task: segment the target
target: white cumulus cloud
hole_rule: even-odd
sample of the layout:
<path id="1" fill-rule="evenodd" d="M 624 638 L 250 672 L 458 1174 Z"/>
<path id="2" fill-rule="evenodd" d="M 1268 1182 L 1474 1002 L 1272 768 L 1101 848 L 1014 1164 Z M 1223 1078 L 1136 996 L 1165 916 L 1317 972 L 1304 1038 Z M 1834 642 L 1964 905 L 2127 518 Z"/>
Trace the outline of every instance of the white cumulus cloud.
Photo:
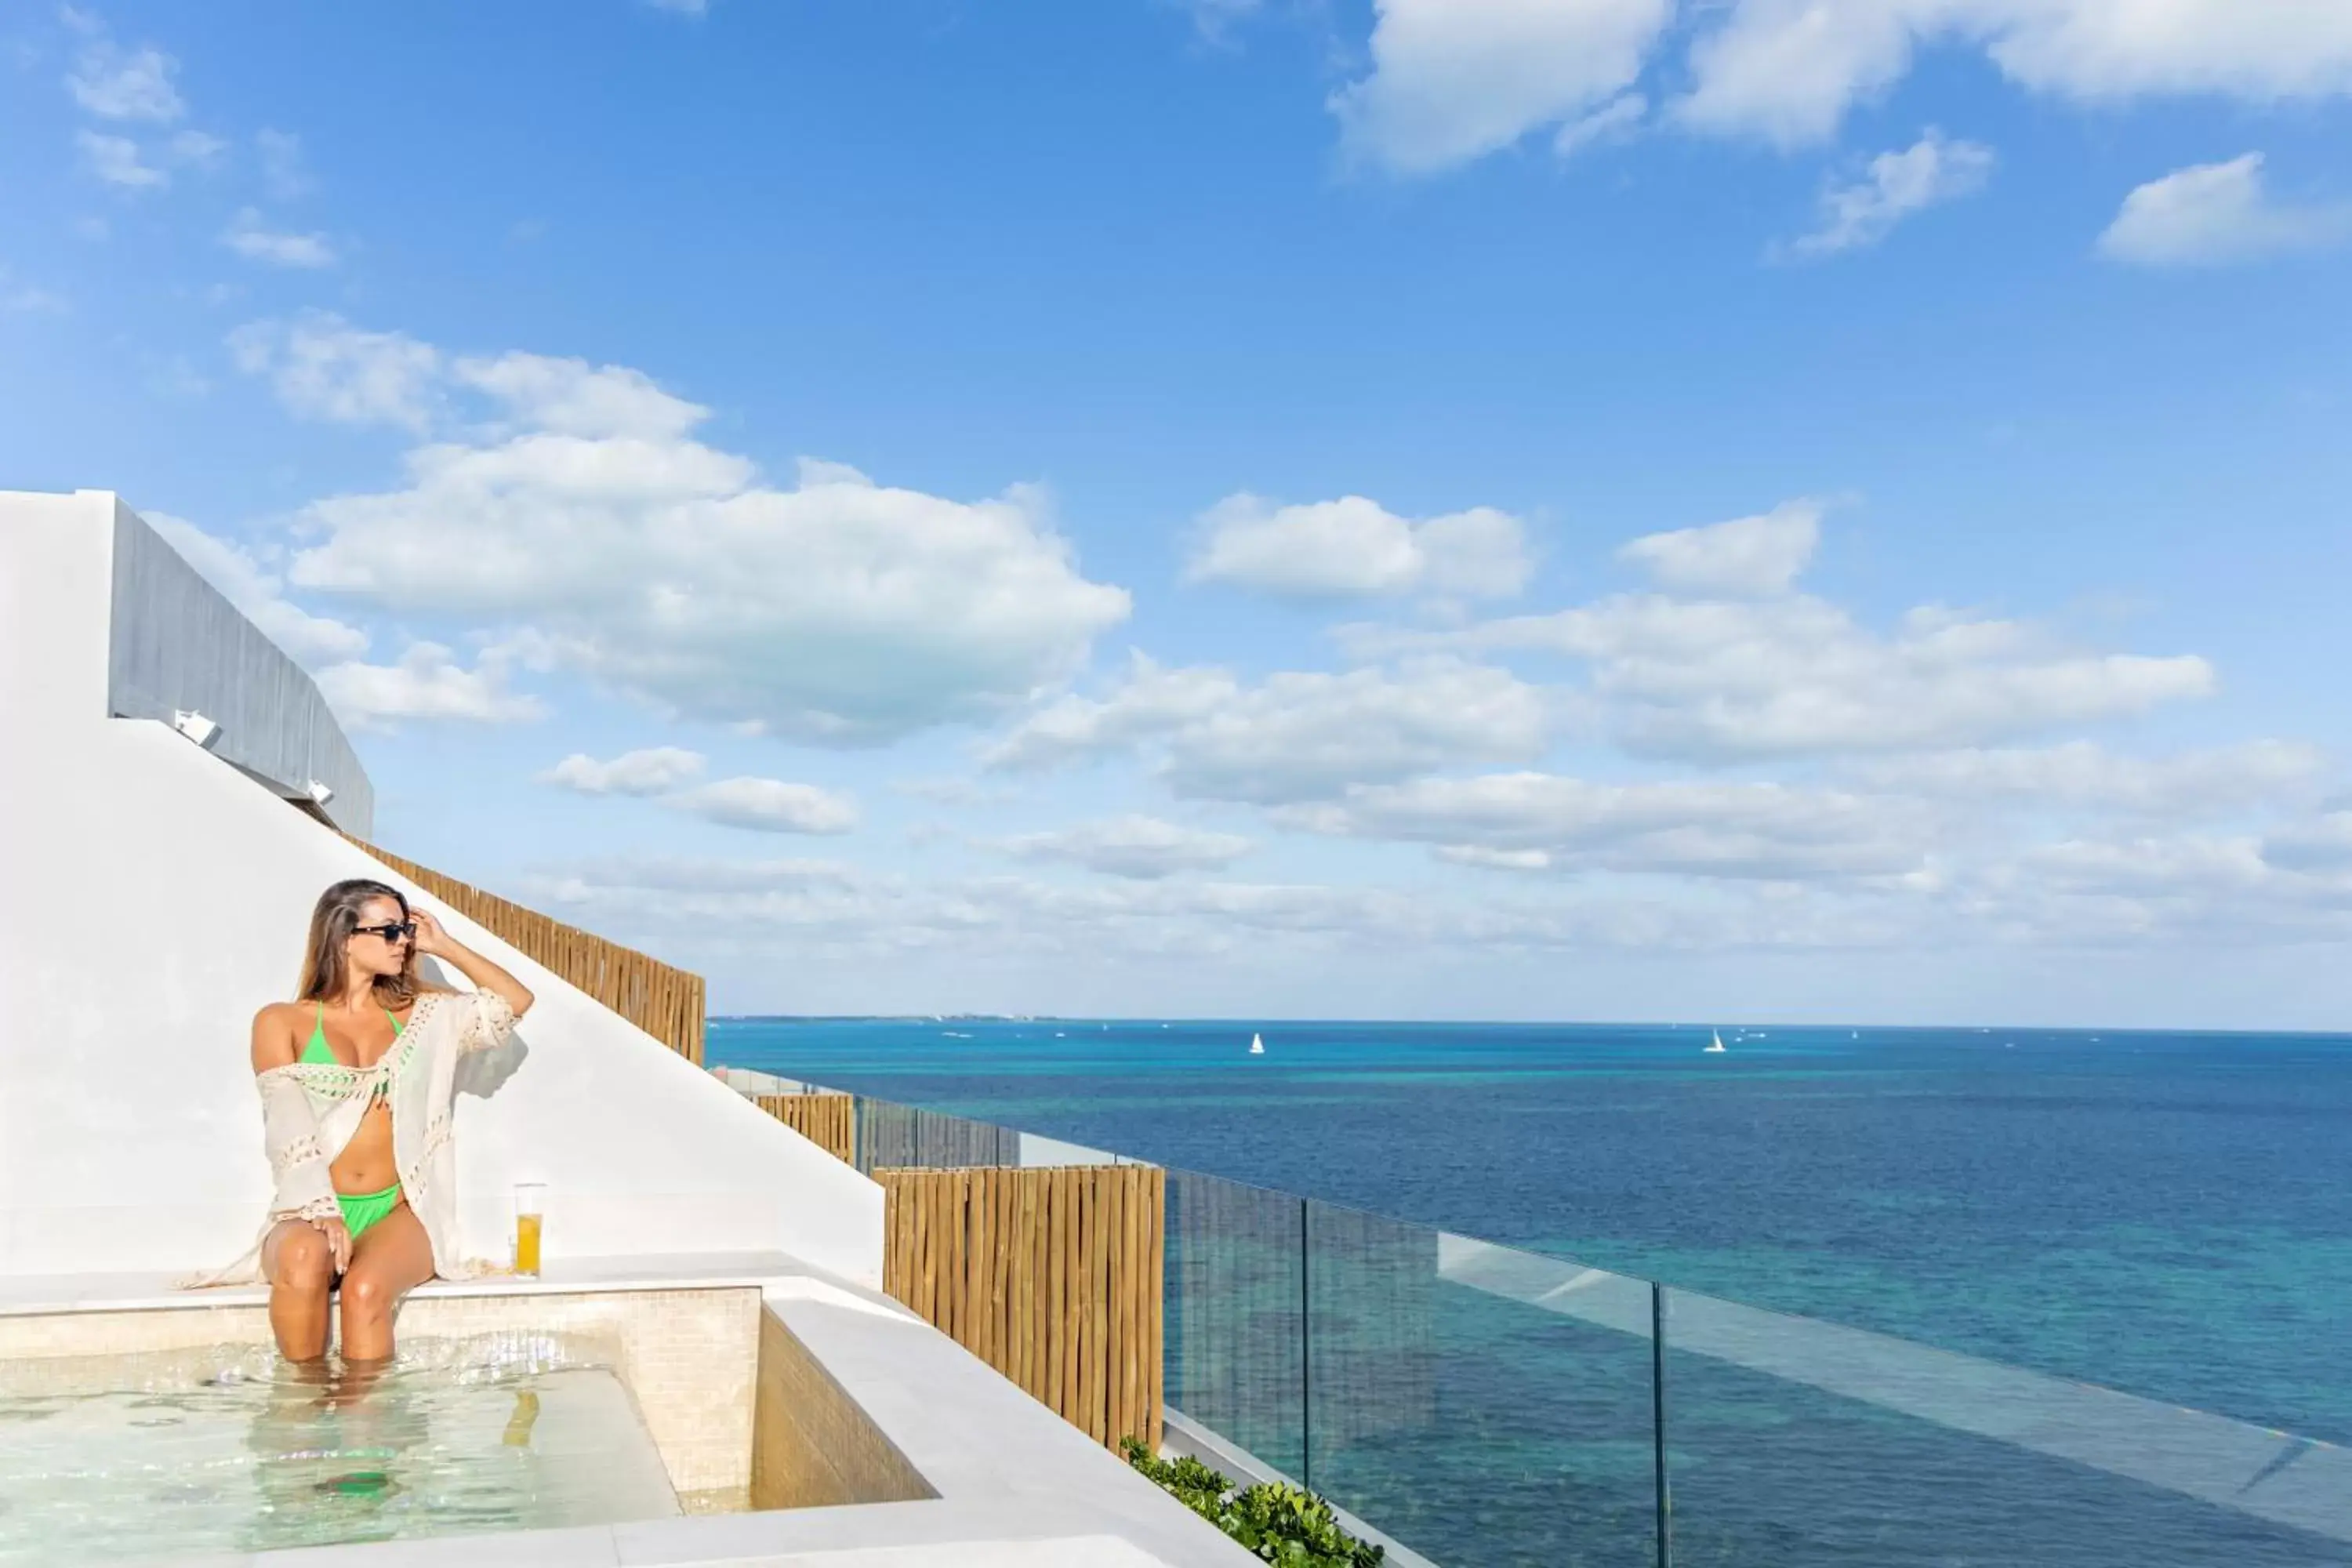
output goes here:
<path id="1" fill-rule="evenodd" d="M 2352 204 L 2296 205 L 2277 201 L 2265 187 L 2263 154 L 2253 152 L 2223 163 L 2186 167 L 2134 188 L 2100 239 L 2099 249 L 2111 259 L 2155 268 L 2216 266 L 2330 247 L 2352 237 Z"/>
<path id="2" fill-rule="evenodd" d="M 1638 78 L 1646 57 L 1672 17 L 1672 0 L 1377 0 L 1370 74 L 1334 93 L 1329 102 L 1352 153 L 1398 174 L 1437 172 L 1514 144 L 1533 130 L 1573 121 L 1617 99 Z"/>
<path id="3" fill-rule="evenodd" d="M 2077 649 L 2032 624 L 1921 605 L 1903 616 L 1891 635 L 1870 630 L 1836 605 L 1790 589 L 1817 537 L 1812 509 L 1801 503 L 1739 522 L 1647 537 L 1626 548 L 1629 558 L 1651 570 L 1667 592 L 1620 595 L 1547 615 L 1509 617 L 1437 633 L 1351 628 L 1349 646 L 1366 658 L 1416 651 L 1488 656 L 1515 650 L 1563 656 L 1590 666 L 1588 694 L 1604 732 L 1634 754 L 1717 764 L 1759 757 L 1880 753 L 1982 746 L 2136 715 L 2216 690 L 2214 668 L 2196 655 L 2149 656 Z"/>
<path id="4" fill-rule="evenodd" d="M 486 658 L 471 669 L 464 668 L 446 646 L 423 641 L 413 643 L 394 665 L 374 665 L 353 661 L 331 665 L 317 673 L 317 681 L 326 700 L 346 724 L 356 730 L 389 729 L 404 721 L 453 721 L 500 724 L 542 718 L 545 709 L 536 699 L 507 690 L 504 662 Z"/>
<path id="5" fill-rule="evenodd" d="M 170 157 L 178 163 L 209 169 L 217 165 L 229 144 L 221 138 L 191 128 L 175 132 L 166 144 Z"/>
<path id="6" fill-rule="evenodd" d="M 1979 143 L 1951 140 L 1931 128 L 1909 148 L 1884 153 L 1872 159 L 1860 179 L 1826 185 L 1822 195 L 1819 227 L 1786 245 L 1785 253 L 1801 258 L 1818 258 L 1878 244 L 1904 219 L 1926 208 L 1973 194 L 1985 184 L 1996 162 L 1992 150 Z"/>
<path id="7" fill-rule="evenodd" d="M 299 233 L 269 229 L 257 210 L 248 207 L 239 211 L 221 236 L 221 243 L 245 258 L 289 268 L 314 269 L 334 266 L 339 257 L 325 235 L 316 232 Z"/>
<path id="8" fill-rule="evenodd" d="M 1067 693 L 1022 721 L 1011 731 L 983 748 L 982 762 L 990 768 L 1015 771 L 1045 770 L 1121 752 L 1206 717 L 1238 695 L 1240 684 L 1228 670 L 1197 667 L 1168 668 L 1138 651 L 1131 656 L 1126 677 L 1109 696 L 1098 700 Z"/>
<path id="9" fill-rule="evenodd" d="M 101 119 L 164 123 L 179 119 L 185 107 L 174 85 L 177 61 L 152 47 L 128 51 L 102 37 L 87 45 L 66 84 L 81 110 Z"/>
<path id="10" fill-rule="evenodd" d="M 348 424 L 391 424 L 422 431 L 432 420 L 443 361 L 437 350 L 405 334 L 364 331 L 329 312 L 308 312 L 290 320 L 249 322 L 230 334 L 227 343 L 240 370 L 266 377 L 281 404 L 297 416 Z"/>
<path id="11" fill-rule="evenodd" d="M 2065 807 L 2177 818 L 2229 811 L 2310 793 L 2323 776 L 2326 759 L 2317 748 L 2305 743 L 2264 740 L 2231 746 L 2149 757 L 2121 754 L 2085 740 L 2039 749 L 1968 749 L 1875 759 L 1861 766 L 1858 775 L 1878 788 L 1971 802 L 2012 802 L 2041 809 Z"/>
<path id="12" fill-rule="evenodd" d="M 782 491 L 753 483 L 749 464 L 696 444 L 529 434 L 492 447 L 436 446 L 412 453 L 407 489 L 322 500 L 306 511 L 325 540 L 295 558 L 296 581 L 404 606 L 434 606 L 519 623 L 537 632 L 550 658 L 623 690 L 698 718 L 754 723 L 771 733 L 832 744 L 876 743 L 945 721 L 979 718 L 1076 670 L 1092 637 L 1127 615 L 1127 595 L 1080 577 L 1036 499 L 1024 491 L 970 504 L 902 489 L 835 485 Z"/>
<path id="13" fill-rule="evenodd" d="M 986 764 L 999 769 L 1034 769 L 1141 747 L 1156 753 L 1160 774 L 1176 794 L 1194 798 L 1266 803 L 1315 798 L 1357 782 L 1394 780 L 1466 762 L 1521 761 L 1541 754 L 1559 719 L 1549 695 L 1503 670 L 1443 657 L 1409 661 L 1394 672 L 1369 667 L 1339 673 L 1281 671 L 1248 687 L 1225 671 L 1199 668 L 1168 670 L 1139 657 L 1122 685 L 1102 699 L 1066 695 L 1034 714 L 983 753 Z"/>
<path id="14" fill-rule="evenodd" d="M 737 776 L 693 785 L 706 767 L 706 759 L 698 752 L 675 746 L 635 750 L 605 761 L 573 752 L 540 775 L 540 781 L 585 795 L 653 798 L 672 809 L 724 826 L 762 832 L 826 835 L 850 831 L 860 818 L 856 802 L 850 797 L 813 785 L 753 776 Z"/>
<path id="15" fill-rule="evenodd" d="M 1128 616 L 1129 594 L 1081 575 L 1042 489 L 1018 485 L 993 498 L 966 502 L 878 484 L 841 464 L 804 463 L 793 489 L 765 483 L 751 460 L 702 443 L 691 432 L 709 414 L 631 368 L 522 353 L 447 359 L 427 344 L 318 317 L 242 328 L 233 340 L 245 368 L 269 376 L 289 407 L 318 416 L 432 426 L 452 393 L 487 399 L 496 414 L 412 449 L 401 489 L 324 498 L 303 509 L 297 521 L 313 541 L 291 563 L 295 582 L 395 607 L 488 622 L 494 638 L 667 710 L 817 744 L 875 745 L 941 723 L 986 720 L 1076 673 L 1097 636 Z"/>
<path id="16" fill-rule="evenodd" d="M 675 808 L 723 826 L 764 832 L 824 835 L 845 833 L 856 826 L 859 810 L 849 797 L 812 785 L 757 777 L 733 777 L 666 795 L 665 802 Z"/>
<path id="17" fill-rule="evenodd" d="M 1664 88 L 1667 120 L 1701 133 L 1759 138 L 1786 147 L 1829 141 L 1856 106 L 1880 100 L 1907 76 L 1923 52 L 1939 48 L 1976 53 L 2021 89 L 2083 103 L 2115 103 L 2158 96 L 2208 96 L 2259 107 L 2352 95 L 2352 8 L 2331 0 L 1717 0 L 1677 6 L 1669 0 L 1375 0 L 1370 72 L 1329 98 L 1351 154 L 1400 174 L 1436 173 L 1506 148 L 1549 126 L 1562 154 L 1632 127 Z"/>
<path id="18" fill-rule="evenodd" d="M 667 393 L 642 372 L 621 366 L 594 366 L 583 360 L 513 352 L 492 357 L 470 357 L 458 360 L 453 368 L 455 379 L 499 399 L 522 427 L 584 438 L 635 437 L 652 441 L 679 439 L 709 416 L 709 410 Z"/>
<path id="19" fill-rule="evenodd" d="M 664 795 L 699 776 L 706 763 L 701 754 L 683 748 L 656 747 L 631 751 L 609 760 L 599 760 L 583 753 L 571 753 L 539 776 L 541 781 L 582 794 L 650 796 Z"/>
<path id="20" fill-rule="evenodd" d="M 1714 524 L 1646 535 L 1630 542 L 1618 552 L 1620 559 L 1646 569 L 1663 589 L 1685 595 L 1733 597 L 1762 596 L 1786 592 L 1810 561 L 1819 542 L 1822 509 L 1818 503 L 1803 500 L 1785 502 L 1769 512 Z"/>
<path id="21" fill-rule="evenodd" d="M 1113 876 L 1149 880 L 1188 871 L 1221 869 L 1250 852 L 1254 842 L 1244 836 L 1192 828 L 1145 816 L 1132 815 L 1113 819 L 1079 824 L 1065 829 L 1012 837 L 996 842 L 996 847 L 1022 858 L 1068 862 Z"/>
<path id="22" fill-rule="evenodd" d="M 1906 75 L 1922 47 L 1947 45 L 1980 50 L 2010 79 L 2029 89 L 2082 101 L 2109 102 L 2152 95 L 2209 94 L 2256 104 L 2352 94 L 2352 8 L 2318 0 L 1735 0 L 1725 20 L 1696 39 L 1687 60 L 1693 89 L 1675 108 L 1683 122 L 1708 132 L 1760 136 L 1785 145 L 1826 140 L 1856 104 L 1878 99 Z"/>
<path id="23" fill-rule="evenodd" d="M 1641 125 L 1651 106 L 1645 94 L 1629 91 L 1622 94 L 1598 109 L 1563 125 L 1554 137 L 1554 151 L 1561 158 L 1570 157 L 1586 147 L 1625 139 Z"/>
<path id="24" fill-rule="evenodd" d="M 1921 868 L 1930 842 L 1928 816 L 1902 803 L 1841 792 L 1761 784 L 1706 782 L 1607 784 L 1543 773 L 1523 772 L 1350 788 L 1339 800 L 1289 808 L 1280 815 L 1288 824 L 1331 835 L 1431 843 L 1458 861 L 1513 869 L 1600 870 L 1773 879 L 1896 876 Z"/>
<path id="25" fill-rule="evenodd" d="M 1187 580 L 1224 582 L 1286 596 L 1339 598 L 1423 592 L 1467 597 L 1507 596 L 1521 591 L 1533 567 L 1523 528 L 1517 517 L 1485 507 L 1415 521 L 1398 516 L 1369 499 L 1353 496 L 1319 503 L 1277 506 L 1244 492 L 1228 498 L 1202 516 L 1198 541 L 1186 570 Z"/>
<path id="26" fill-rule="evenodd" d="M 129 191 L 158 188 L 170 184 L 168 173 L 145 162 L 138 143 L 127 137 L 84 131 L 76 133 L 76 141 L 89 173 L 103 183 Z"/>

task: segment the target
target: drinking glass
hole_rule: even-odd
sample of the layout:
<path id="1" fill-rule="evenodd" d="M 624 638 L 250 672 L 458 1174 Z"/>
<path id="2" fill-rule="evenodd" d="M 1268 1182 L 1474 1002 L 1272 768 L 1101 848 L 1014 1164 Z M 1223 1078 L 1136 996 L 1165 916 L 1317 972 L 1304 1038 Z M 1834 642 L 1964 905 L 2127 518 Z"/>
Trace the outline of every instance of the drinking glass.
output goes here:
<path id="1" fill-rule="evenodd" d="M 516 1275 L 535 1279 L 541 1275 L 542 1229 L 546 1187 L 543 1184 L 519 1184 L 514 1190 L 515 1226 L 514 1245 L 514 1268 Z"/>

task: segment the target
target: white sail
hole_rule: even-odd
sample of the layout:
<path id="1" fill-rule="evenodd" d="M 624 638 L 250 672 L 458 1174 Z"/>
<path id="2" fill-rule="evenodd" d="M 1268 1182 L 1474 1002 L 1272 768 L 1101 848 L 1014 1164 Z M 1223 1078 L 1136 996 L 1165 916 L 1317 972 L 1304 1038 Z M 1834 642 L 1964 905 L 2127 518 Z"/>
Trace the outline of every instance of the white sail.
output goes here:
<path id="1" fill-rule="evenodd" d="M 1249 1053 L 1255 1056 L 1265 1054 L 1265 1048 L 1261 1034 L 1254 1034 Z"/>
<path id="2" fill-rule="evenodd" d="M 1725 1053 L 1727 1048 L 1721 1038 L 1718 1029 L 1711 1029 L 1711 1040 L 1709 1046 L 1705 1048 L 1705 1054 Z"/>

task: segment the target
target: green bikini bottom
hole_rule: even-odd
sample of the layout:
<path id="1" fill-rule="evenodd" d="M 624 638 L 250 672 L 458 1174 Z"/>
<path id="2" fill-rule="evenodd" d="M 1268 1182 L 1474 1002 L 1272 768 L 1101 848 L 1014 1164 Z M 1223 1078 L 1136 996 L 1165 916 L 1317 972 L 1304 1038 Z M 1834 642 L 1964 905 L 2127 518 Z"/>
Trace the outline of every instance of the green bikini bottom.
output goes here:
<path id="1" fill-rule="evenodd" d="M 381 1191 L 364 1194 L 337 1194 L 337 1200 L 350 1237 L 354 1242 L 367 1230 L 388 1216 L 402 1202 L 403 1194 L 400 1184 L 396 1183 Z"/>

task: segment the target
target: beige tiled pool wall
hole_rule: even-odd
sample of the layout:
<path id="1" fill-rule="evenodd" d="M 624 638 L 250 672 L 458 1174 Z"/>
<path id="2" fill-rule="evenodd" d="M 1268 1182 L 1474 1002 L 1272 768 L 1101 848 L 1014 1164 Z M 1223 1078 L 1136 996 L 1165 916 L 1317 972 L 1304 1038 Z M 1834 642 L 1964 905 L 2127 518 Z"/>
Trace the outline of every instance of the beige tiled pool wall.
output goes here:
<path id="1" fill-rule="evenodd" d="M 597 1342 L 610 1351 L 619 1374 L 633 1393 L 676 1491 L 683 1493 L 749 1489 L 763 1308 L 757 1286 L 721 1289 L 418 1297 L 404 1303 L 397 1326 L 402 1336 L 457 1339 L 489 1333 L 530 1331 Z M 121 1311 L 94 1310 L 0 1318 L 0 1360 L 127 1354 L 229 1344 L 268 1344 L 270 1338 L 266 1307 L 256 1304 Z"/>
<path id="2" fill-rule="evenodd" d="M 759 1381 L 749 1503 L 753 1509 L 765 1510 L 898 1502 L 936 1498 L 939 1494 L 800 1340 L 772 1310 L 761 1312 Z"/>

